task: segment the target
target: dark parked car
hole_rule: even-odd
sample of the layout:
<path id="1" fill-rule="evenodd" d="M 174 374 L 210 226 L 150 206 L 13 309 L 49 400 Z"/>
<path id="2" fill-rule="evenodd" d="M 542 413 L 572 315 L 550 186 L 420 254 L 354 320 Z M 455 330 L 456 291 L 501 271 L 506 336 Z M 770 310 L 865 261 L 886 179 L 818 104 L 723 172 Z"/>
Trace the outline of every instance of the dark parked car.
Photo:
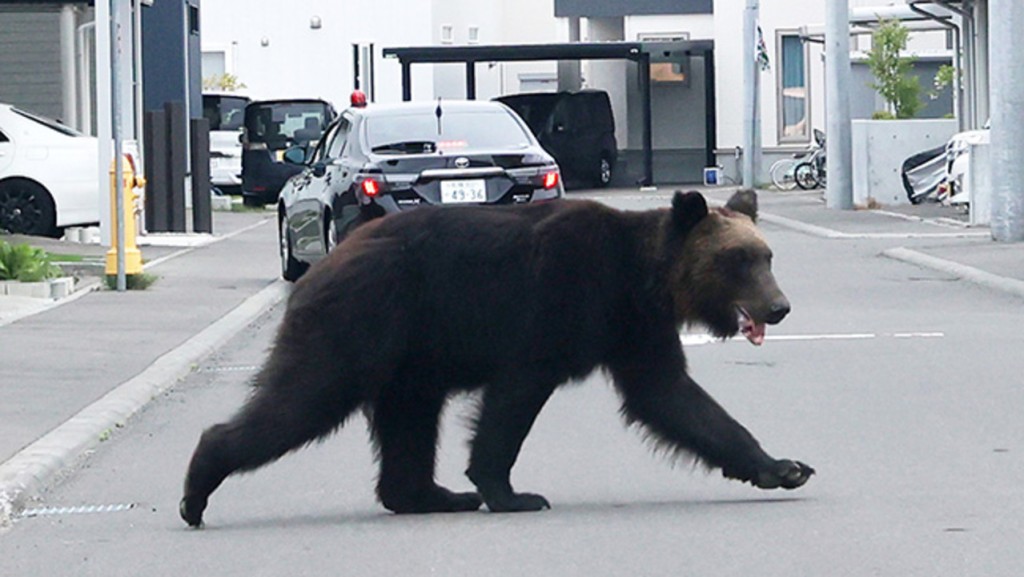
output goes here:
<path id="1" fill-rule="evenodd" d="M 337 114 L 329 102 L 317 99 L 295 99 L 291 100 L 271 100 L 250 102 L 245 108 L 241 166 L 243 202 L 249 206 L 259 206 L 275 203 L 282 187 L 288 179 L 302 170 L 301 166 L 283 162 L 284 151 L 295 146 L 309 151 L 318 141 L 324 130 Z"/>
<path id="2" fill-rule="evenodd" d="M 557 161 L 568 184 L 578 184 L 599 187 L 607 186 L 611 181 L 618 151 L 615 136 L 614 120 L 608 93 L 600 90 L 583 90 L 574 92 L 566 91 L 551 93 L 528 93 L 502 96 L 495 99 L 509 106 L 523 118 L 537 137 L 540 143 Z"/>
<path id="3" fill-rule="evenodd" d="M 311 263 L 322 258 L 358 224 L 387 214 L 426 205 L 495 205 L 533 202 L 561 198 L 563 191 L 558 164 L 539 144 L 523 121 L 503 104 L 463 100 L 382 105 L 346 109 L 330 127 L 307 160 L 299 147 L 287 150 L 286 160 L 306 163 L 303 171 L 289 180 L 282 190 L 278 206 L 282 273 L 286 280 L 296 280 Z"/>

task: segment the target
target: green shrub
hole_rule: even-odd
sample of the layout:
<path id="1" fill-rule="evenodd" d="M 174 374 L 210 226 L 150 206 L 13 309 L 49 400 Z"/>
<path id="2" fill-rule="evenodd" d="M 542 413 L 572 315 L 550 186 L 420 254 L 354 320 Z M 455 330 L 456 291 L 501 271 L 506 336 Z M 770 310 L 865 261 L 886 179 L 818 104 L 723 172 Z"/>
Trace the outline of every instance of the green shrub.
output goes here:
<path id="1" fill-rule="evenodd" d="M 15 245 L 0 240 L 0 280 L 15 280 L 23 282 L 36 282 L 61 276 L 63 272 L 61 268 L 51 262 L 51 256 L 43 250 L 24 243 Z"/>
<path id="2" fill-rule="evenodd" d="M 127 290 L 144 290 L 150 287 L 158 278 L 154 275 L 142 272 L 138 274 L 129 274 L 125 277 Z M 116 290 L 117 286 L 117 275 L 105 275 L 105 283 L 106 287 L 111 290 Z"/>

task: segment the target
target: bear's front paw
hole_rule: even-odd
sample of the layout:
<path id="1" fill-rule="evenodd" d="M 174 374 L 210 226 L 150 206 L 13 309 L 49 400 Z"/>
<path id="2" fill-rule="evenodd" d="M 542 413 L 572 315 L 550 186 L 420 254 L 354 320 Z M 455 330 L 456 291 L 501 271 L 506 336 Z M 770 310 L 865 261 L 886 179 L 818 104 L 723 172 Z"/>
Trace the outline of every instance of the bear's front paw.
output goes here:
<path id="1" fill-rule="evenodd" d="M 764 489 L 773 489 L 777 488 L 794 489 L 804 485 L 815 470 L 802 462 L 789 460 L 778 460 L 766 470 L 759 472 L 753 482 L 755 486 Z"/>
<path id="2" fill-rule="evenodd" d="M 180 501 L 179 508 L 179 513 L 182 519 L 192 528 L 202 528 L 203 524 L 202 516 L 207 504 L 206 498 L 188 497 L 187 496 Z"/>

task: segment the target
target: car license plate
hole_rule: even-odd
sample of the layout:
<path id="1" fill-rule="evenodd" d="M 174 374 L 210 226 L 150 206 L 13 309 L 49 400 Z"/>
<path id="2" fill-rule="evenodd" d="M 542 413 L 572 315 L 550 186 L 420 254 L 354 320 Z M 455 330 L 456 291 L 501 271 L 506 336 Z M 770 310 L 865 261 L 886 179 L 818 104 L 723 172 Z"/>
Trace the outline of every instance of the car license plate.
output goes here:
<path id="1" fill-rule="evenodd" d="M 479 203 L 486 202 L 487 198 L 486 191 L 486 182 L 482 179 L 473 179 L 469 180 L 455 180 L 441 181 L 441 201 L 443 204 L 466 203 Z"/>

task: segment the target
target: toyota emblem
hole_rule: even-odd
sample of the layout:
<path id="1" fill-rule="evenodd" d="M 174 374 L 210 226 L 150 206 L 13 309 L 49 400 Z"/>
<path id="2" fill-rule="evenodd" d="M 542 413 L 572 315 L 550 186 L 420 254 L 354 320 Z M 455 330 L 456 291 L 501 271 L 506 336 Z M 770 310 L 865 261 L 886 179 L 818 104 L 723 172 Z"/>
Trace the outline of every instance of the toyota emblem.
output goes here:
<path id="1" fill-rule="evenodd" d="M 455 161 L 456 168 L 468 168 L 470 165 L 470 160 L 466 157 L 458 157 Z"/>

